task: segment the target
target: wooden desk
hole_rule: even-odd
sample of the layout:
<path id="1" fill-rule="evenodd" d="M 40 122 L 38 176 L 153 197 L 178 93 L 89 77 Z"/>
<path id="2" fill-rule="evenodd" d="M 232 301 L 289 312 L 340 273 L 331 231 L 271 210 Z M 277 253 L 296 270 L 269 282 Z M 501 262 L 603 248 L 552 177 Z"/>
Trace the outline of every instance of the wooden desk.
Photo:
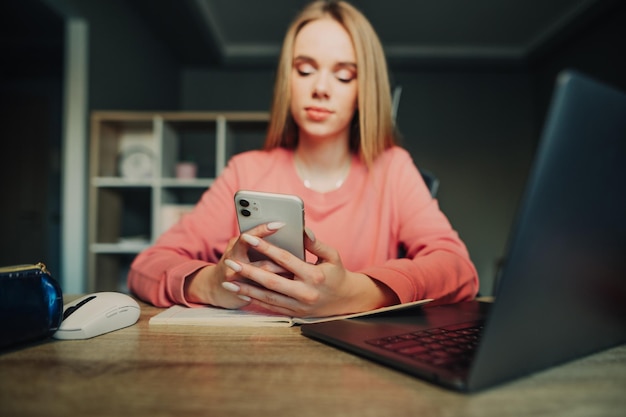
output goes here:
<path id="1" fill-rule="evenodd" d="M 626 415 L 626 346 L 621 346 L 478 394 L 468 395 L 452 392 L 319 343 L 302 336 L 299 328 L 236 328 L 148 327 L 148 321 L 159 309 L 142 304 L 142 315 L 137 325 L 89 340 L 79 341 L 48 341 L 19 349 L 0 353 L 0 416 L 201 416 L 380 416 L 384 417 L 405 416 L 622 416 Z"/>

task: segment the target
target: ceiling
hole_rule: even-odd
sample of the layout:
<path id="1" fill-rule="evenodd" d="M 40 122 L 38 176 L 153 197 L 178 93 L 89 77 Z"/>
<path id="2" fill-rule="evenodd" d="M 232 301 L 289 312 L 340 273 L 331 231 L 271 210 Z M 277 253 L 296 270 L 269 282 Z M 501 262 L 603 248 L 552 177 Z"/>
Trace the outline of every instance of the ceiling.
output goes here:
<path id="1" fill-rule="evenodd" d="M 600 18 L 626 6 L 625 0 L 351 0 L 370 20 L 380 36 L 389 62 L 393 69 L 436 67 L 520 67 L 547 53 L 588 25 L 601 22 Z M 156 38 L 168 47 L 183 67 L 226 68 L 275 68 L 283 36 L 291 20 L 308 0 L 117 0 L 146 25 Z M 63 19 L 48 6 L 69 3 L 64 0 L 0 0 L 0 52 L 4 62 L 13 63 L 0 68 L 2 76 L 20 76 L 45 72 L 62 74 Z"/>
<path id="2" fill-rule="evenodd" d="M 543 53 L 604 13 L 608 12 L 624 0 L 360 0 L 352 0 L 354 4 L 368 17 L 379 34 L 390 64 L 395 67 L 455 64 L 518 66 Z M 124 0 L 172 50 L 184 65 L 234 67 L 275 65 L 284 33 L 290 21 L 307 0 Z"/>

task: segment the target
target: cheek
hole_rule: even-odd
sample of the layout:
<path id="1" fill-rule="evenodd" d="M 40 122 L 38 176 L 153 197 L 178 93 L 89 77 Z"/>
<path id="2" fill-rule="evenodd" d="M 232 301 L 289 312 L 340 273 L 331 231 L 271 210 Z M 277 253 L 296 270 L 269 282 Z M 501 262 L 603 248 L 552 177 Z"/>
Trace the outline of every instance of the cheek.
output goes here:
<path id="1" fill-rule="evenodd" d="M 289 104 L 291 112 L 294 113 L 294 112 L 297 107 L 299 96 L 298 90 L 294 82 L 290 82 L 290 102 Z"/>
<path id="2" fill-rule="evenodd" d="M 293 110 L 302 99 L 303 95 L 303 83 L 297 80 L 292 78 L 292 80 L 290 83 L 291 102 L 290 105 Z"/>
<path id="3" fill-rule="evenodd" d="M 299 94 L 297 89 L 292 88 L 291 93 L 290 105 L 289 107 L 290 113 L 296 125 L 300 126 L 303 123 L 302 105 L 303 107 L 301 94 Z"/>
<path id="4" fill-rule="evenodd" d="M 350 88 L 347 88 L 344 92 L 344 98 L 346 105 L 349 105 L 352 109 L 356 110 L 358 107 L 358 92 L 355 84 L 353 87 L 351 84 Z"/>
<path id="5" fill-rule="evenodd" d="M 344 100 L 344 102 L 347 108 L 349 108 L 353 112 L 357 110 L 358 108 L 358 96 L 356 88 L 352 88 L 352 89 L 345 91 Z"/>

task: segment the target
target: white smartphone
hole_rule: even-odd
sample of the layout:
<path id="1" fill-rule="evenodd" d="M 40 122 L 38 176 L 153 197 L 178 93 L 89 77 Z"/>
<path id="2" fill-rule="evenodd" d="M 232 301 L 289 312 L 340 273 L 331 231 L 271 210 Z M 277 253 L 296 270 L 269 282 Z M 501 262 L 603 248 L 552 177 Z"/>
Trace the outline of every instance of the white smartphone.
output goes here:
<path id="1" fill-rule="evenodd" d="M 284 222 L 285 226 L 264 239 L 276 246 L 286 250 L 301 259 L 305 260 L 304 239 L 304 204 L 301 198 L 294 195 L 241 190 L 235 193 L 235 204 L 237 212 L 237 218 L 240 232 L 245 232 L 258 225 L 271 222 Z M 252 262 L 266 258 L 256 251 L 251 251 L 249 255 Z"/>

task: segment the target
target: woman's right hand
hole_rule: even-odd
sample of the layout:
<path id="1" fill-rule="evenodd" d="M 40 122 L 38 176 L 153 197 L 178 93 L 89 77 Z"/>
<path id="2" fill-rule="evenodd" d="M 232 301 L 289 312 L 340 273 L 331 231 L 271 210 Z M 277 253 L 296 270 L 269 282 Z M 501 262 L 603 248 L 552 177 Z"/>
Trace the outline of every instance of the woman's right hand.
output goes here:
<path id="1" fill-rule="evenodd" d="M 231 309 L 237 309 L 245 306 L 250 303 L 250 298 L 244 295 L 238 295 L 225 289 L 222 283 L 236 281 L 242 278 L 224 263 L 226 259 L 238 261 L 244 263 L 251 263 L 247 253 L 250 245 L 246 243 L 239 236 L 231 239 L 223 255 L 217 264 L 204 267 L 186 278 L 184 292 L 186 300 L 192 303 L 209 305 Z M 284 224 L 278 223 L 269 223 L 260 225 L 247 231 L 246 234 L 263 238 L 276 232 Z M 258 261 L 255 265 L 276 273 L 286 272 L 282 268 L 270 261 Z"/>

